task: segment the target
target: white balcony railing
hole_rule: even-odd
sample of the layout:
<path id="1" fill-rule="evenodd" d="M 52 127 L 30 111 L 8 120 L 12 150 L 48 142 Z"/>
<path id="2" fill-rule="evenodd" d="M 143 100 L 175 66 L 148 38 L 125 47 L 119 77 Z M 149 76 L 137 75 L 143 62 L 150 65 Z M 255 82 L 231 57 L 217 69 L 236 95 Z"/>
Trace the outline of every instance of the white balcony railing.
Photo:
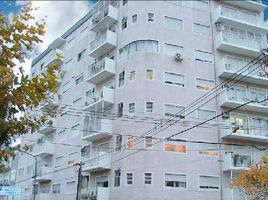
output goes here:
<path id="1" fill-rule="evenodd" d="M 90 106 L 98 102 L 103 101 L 104 101 L 111 104 L 113 103 L 114 89 L 113 89 L 109 87 L 103 87 L 93 92 L 87 94 L 85 104 L 86 107 Z"/>
<path id="2" fill-rule="evenodd" d="M 110 191 L 109 193 L 110 188 L 106 187 L 88 187 L 90 188 L 82 189 L 81 192 L 81 200 L 87 200 L 91 199 L 98 200 L 109 200 L 110 198 Z"/>
<path id="3" fill-rule="evenodd" d="M 115 32 L 111 31 L 112 30 L 108 30 L 100 34 L 97 34 L 95 38 L 90 44 L 90 49 L 91 51 L 95 49 L 106 41 L 111 37 L 112 37 L 116 35 Z"/>
<path id="4" fill-rule="evenodd" d="M 53 131 L 56 130 L 56 120 L 57 119 L 54 118 L 50 119 L 42 125 L 41 126 L 39 130 L 39 131 L 41 134 L 45 134 Z"/>
<path id="5" fill-rule="evenodd" d="M 109 58 L 106 58 L 98 62 L 95 62 L 88 67 L 88 81 L 94 84 L 96 84 L 103 81 L 108 78 L 115 74 L 115 61 Z"/>
<path id="6" fill-rule="evenodd" d="M 48 142 L 38 142 L 40 143 L 36 143 L 33 147 L 32 154 L 35 155 L 39 155 L 44 154 L 53 155 L 54 153 L 54 145 Z"/>

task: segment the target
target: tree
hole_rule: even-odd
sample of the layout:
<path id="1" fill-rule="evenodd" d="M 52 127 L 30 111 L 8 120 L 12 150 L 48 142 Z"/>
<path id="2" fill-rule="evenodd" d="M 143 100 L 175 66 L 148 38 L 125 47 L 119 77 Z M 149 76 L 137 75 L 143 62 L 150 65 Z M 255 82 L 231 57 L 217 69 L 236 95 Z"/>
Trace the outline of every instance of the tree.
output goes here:
<path id="1" fill-rule="evenodd" d="M 28 133 L 33 133 L 37 131 L 42 123 L 44 123 L 50 114 L 48 113 L 43 113 L 39 115 L 30 114 L 36 109 L 37 109 L 41 102 L 50 101 L 52 96 L 57 92 L 58 77 L 57 72 L 59 67 L 59 63 L 62 58 L 60 55 L 57 56 L 53 65 L 48 68 L 46 72 L 43 73 L 39 76 L 30 78 L 25 72 L 22 67 L 17 64 L 23 65 L 36 44 L 42 42 L 40 37 L 44 35 L 45 22 L 44 19 L 38 21 L 32 16 L 32 12 L 34 9 L 30 3 L 21 9 L 19 14 L 12 17 L 12 19 L 8 19 L 0 10 L 0 159 L 3 159 L 7 160 L 9 156 L 14 154 L 14 149 L 10 146 L 15 137 Z M 15 73 L 17 68 L 18 73 Z"/>
<path id="2" fill-rule="evenodd" d="M 232 184 L 234 188 L 238 188 L 239 189 L 251 199 L 254 200 L 267 200 L 268 194 L 268 154 L 264 155 L 258 165 L 252 166 L 249 170 L 245 170 L 240 172 L 238 177 L 234 179 Z"/>

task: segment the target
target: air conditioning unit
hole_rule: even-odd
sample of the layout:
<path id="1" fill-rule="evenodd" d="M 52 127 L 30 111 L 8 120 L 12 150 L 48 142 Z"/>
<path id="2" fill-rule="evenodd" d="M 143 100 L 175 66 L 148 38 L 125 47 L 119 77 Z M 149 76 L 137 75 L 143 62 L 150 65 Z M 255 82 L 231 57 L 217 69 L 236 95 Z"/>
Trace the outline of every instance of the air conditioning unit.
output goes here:
<path id="1" fill-rule="evenodd" d="M 183 58 L 183 55 L 179 53 L 176 53 L 175 56 L 175 60 L 179 62 L 182 62 Z"/>

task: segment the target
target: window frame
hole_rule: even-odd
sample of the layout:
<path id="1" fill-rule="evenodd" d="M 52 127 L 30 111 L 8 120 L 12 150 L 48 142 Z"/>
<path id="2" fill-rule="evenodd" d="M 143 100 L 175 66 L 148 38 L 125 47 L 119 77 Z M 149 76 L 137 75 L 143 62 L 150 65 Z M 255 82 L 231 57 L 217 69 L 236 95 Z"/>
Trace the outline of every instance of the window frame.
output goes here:
<path id="1" fill-rule="evenodd" d="M 62 190 L 62 185 L 59 181 L 59 183 L 55 182 L 56 183 L 52 183 L 52 193 L 53 195 L 60 194 L 61 194 Z M 54 190 L 53 186 L 56 185 L 60 185 L 60 188 L 59 193 L 54 193 L 54 192 L 53 188 Z"/>
<path id="2" fill-rule="evenodd" d="M 164 71 L 164 84 L 170 86 L 175 86 L 181 88 L 186 88 L 186 86 L 185 75 L 172 72 L 166 71 Z M 167 83 L 166 80 L 166 74 L 170 74 L 177 75 L 181 77 L 183 77 L 184 82 L 182 83 L 184 84 L 174 84 L 173 82 L 171 83 Z"/>
<path id="3" fill-rule="evenodd" d="M 154 81 L 155 73 L 153 69 L 146 69 L 145 72 L 145 80 L 150 81 Z M 147 73 L 148 71 L 152 71 L 152 79 L 148 79 L 147 77 Z"/>
<path id="4" fill-rule="evenodd" d="M 71 195 L 69 194 L 75 194 L 76 192 L 76 186 L 75 188 L 76 184 L 76 180 L 68 180 L 70 181 L 65 181 L 65 194 Z M 71 183 L 69 182 L 74 182 L 74 192 L 67 192 L 67 183 Z"/>
<path id="5" fill-rule="evenodd" d="M 146 101 L 145 104 L 145 113 L 150 114 L 151 114 L 155 112 L 154 109 L 154 101 Z M 152 103 L 152 112 L 148 112 L 147 109 L 147 103 Z"/>
<path id="6" fill-rule="evenodd" d="M 152 186 L 153 184 L 153 172 L 145 171 L 147 172 L 143 172 L 143 186 Z M 146 184 L 145 181 L 145 174 L 149 173 L 148 174 L 150 173 L 151 175 L 151 183 L 150 184 Z"/>
<path id="7" fill-rule="evenodd" d="M 192 33 L 199 36 L 206 37 L 212 37 L 212 30 L 210 25 L 208 25 L 198 22 L 193 21 L 192 26 Z M 194 31 L 194 29 L 195 31 L 194 26 L 197 25 L 204 27 L 209 27 L 209 35 L 201 34 Z"/>
<path id="8" fill-rule="evenodd" d="M 138 22 L 138 14 L 136 13 L 134 14 L 132 14 L 131 17 L 131 25 L 137 24 Z M 133 17 L 136 16 L 136 22 L 133 22 Z"/>
<path id="9" fill-rule="evenodd" d="M 199 174 L 198 175 L 198 191 L 199 191 L 214 192 L 212 191 L 217 192 L 221 191 L 221 180 L 220 176 L 214 175 Z M 219 186 L 218 184 L 219 189 L 204 189 L 200 188 L 200 178 L 201 176 L 210 177 L 218 178 L 219 180 Z"/>
<path id="10" fill-rule="evenodd" d="M 172 145 L 177 145 L 175 144 L 177 143 L 174 144 L 174 142 L 169 141 L 171 142 L 164 142 L 163 149 L 163 151 L 166 153 L 170 153 L 182 155 L 187 155 L 188 153 L 188 149 L 187 142 L 185 142 L 185 152 L 175 151 L 167 151 L 166 148 L 166 144 L 168 143 Z"/>
<path id="11" fill-rule="evenodd" d="M 180 173 L 166 172 L 165 170 L 164 175 L 164 189 L 169 190 L 187 190 L 188 188 L 188 173 Z M 186 186 L 185 188 L 183 187 L 167 187 L 166 184 L 166 177 L 165 179 L 166 174 L 179 175 L 185 175 L 186 179 L 186 183 L 185 181 Z"/>
<path id="12" fill-rule="evenodd" d="M 166 15 L 164 15 L 163 18 L 163 22 L 164 28 L 170 30 L 178 32 L 180 31 L 184 31 L 184 20 L 180 18 L 175 17 Z M 173 29 L 166 27 L 166 18 L 170 18 L 181 21 L 182 25 L 181 27 L 183 28 L 181 30 Z"/>
<path id="13" fill-rule="evenodd" d="M 155 23 L 156 19 L 155 21 L 156 17 L 156 16 L 155 12 L 151 11 L 147 12 L 147 13 L 146 17 L 147 15 L 146 20 L 146 22 L 149 23 Z M 149 21 L 149 14 L 153 14 L 153 21 Z"/>
<path id="14" fill-rule="evenodd" d="M 214 53 L 209 51 L 195 48 L 193 50 L 193 57 L 194 61 L 199 62 L 206 64 L 210 64 L 213 65 L 214 63 L 215 57 Z M 205 53 L 212 54 L 213 57 L 212 62 L 208 62 L 208 60 L 201 59 L 203 60 L 199 59 L 197 61 L 195 54 L 196 50 L 197 51 Z"/>
<path id="15" fill-rule="evenodd" d="M 134 185 L 134 173 L 132 172 L 125 172 L 125 184 L 128 188 L 129 187 Z M 127 174 L 132 174 L 132 181 L 131 179 L 132 183 L 130 184 L 128 183 L 128 179 L 126 178 L 128 178 Z"/>
<path id="16" fill-rule="evenodd" d="M 202 92 L 208 92 L 214 89 L 215 88 L 216 84 L 216 81 L 212 79 L 209 79 L 201 77 L 195 77 L 195 89 Z M 212 88 L 211 89 L 211 90 L 198 89 L 197 86 L 197 79 L 205 81 L 214 82 L 214 87 Z"/>
<path id="17" fill-rule="evenodd" d="M 136 109 L 136 105 L 135 102 L 129 102 L 128 111 L 129 114 L 134 114 Z M 130 104 L 134 105 L 134 107 L 133 112 L 130 112 Z"/>

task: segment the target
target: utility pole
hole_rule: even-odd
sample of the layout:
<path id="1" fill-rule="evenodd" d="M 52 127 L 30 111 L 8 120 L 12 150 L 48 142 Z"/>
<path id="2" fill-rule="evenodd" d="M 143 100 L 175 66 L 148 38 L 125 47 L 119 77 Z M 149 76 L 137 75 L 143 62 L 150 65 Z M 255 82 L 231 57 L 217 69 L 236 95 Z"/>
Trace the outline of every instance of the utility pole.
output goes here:
<path id="1" fill-rule="evenodd" d="M 80 162 L 75 164 L 74 166 L 79 166 L 78 173 L 78 178 L 77 187 L 76 200 L 79 200 L 81 195 L 81 191 L 82 177 L 82 166 L 83 164 L 80 160 Z"/>

